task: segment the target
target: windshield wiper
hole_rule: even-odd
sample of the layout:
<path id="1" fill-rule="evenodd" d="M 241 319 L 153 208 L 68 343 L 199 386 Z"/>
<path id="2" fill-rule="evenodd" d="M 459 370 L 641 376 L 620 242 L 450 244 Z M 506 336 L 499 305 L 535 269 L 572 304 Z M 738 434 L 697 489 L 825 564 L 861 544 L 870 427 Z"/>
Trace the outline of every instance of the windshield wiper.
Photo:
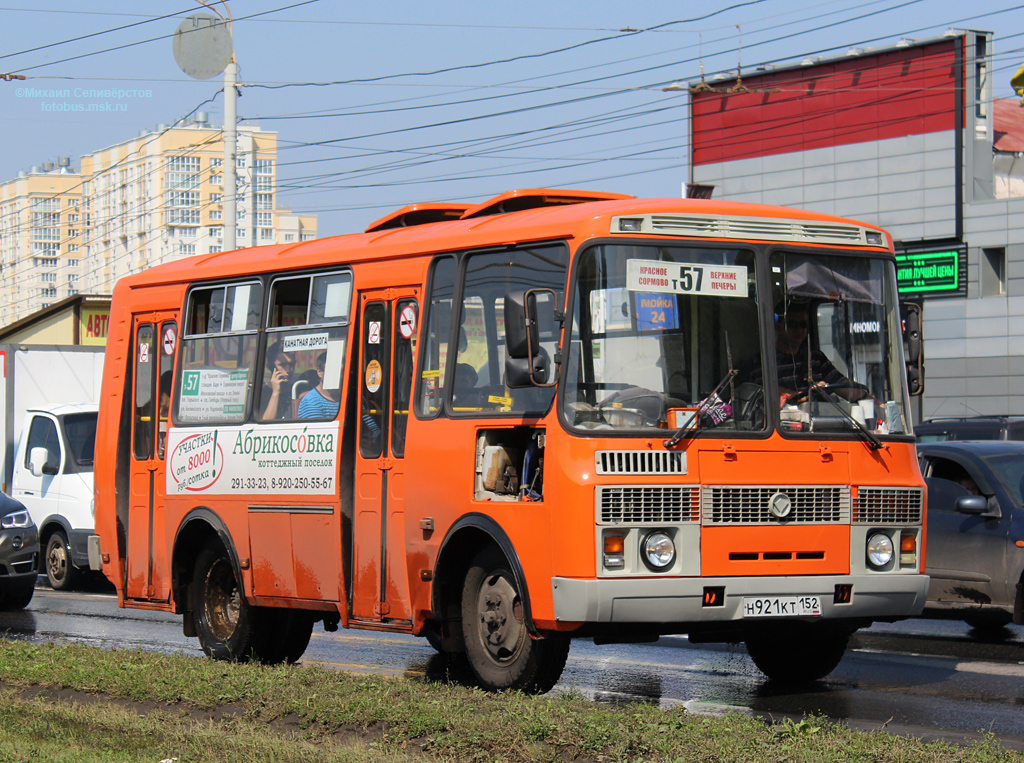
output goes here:
<path id="1" fill-rule="evenodd" d="M 873 450 L 877 450 L 886 447 L 877 435 L 869 430 L 848 412 L 824 390 L 812 385 L 808 391 L 808 401 L 810 401 L 813 391 L 819 391 L 821 397 L 833 406 L 846 420 L 852 424 L 855 431 L 859 434 L 863 434 L 869 446 Z"/>
<path id="2" fill-rule="evenodd" d="M 720 399 L 717 394 L 738 374 L 737 369 L 730 369 L 710 394 L 705 397 L 698 405 L 691 419 L 684 421 L 682 426 L 674 433 L 672 437 L 664 441 L 664 446 L 668 449 L 673 448 L 684 439 L 684 432 L 692 428 L 695 436 L 700 428 L 700 416 L 711 407 L 716 399 Z"/>

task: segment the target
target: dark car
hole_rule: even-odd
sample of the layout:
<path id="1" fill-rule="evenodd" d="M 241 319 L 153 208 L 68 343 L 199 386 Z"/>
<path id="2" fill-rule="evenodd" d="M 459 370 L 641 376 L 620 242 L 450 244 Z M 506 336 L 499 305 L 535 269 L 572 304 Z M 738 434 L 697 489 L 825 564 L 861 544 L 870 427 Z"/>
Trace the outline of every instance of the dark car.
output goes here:
<path id="1" fill-rule="evenodd" d="M 1024 625 L 1024 526 L 1024 442 L 993 441 L 951 441 L 919 444 L 917 449 L 928 490 L 926 571 L 932 578 L 925 611 L 927 615 L 962 619 L 975 628 L 997 628 L 1012 622 Z"/>
<path id="2" fill-rule="evenodd" d="M 919 443 L 953 440 L 1024 440 L 1024 416 L 980 416 L 931 418 L 923 421 L 913 429 Z"/>
<path id="3" fill-rule="evenodd" d="M 0 610 L 21 609 L 28 605 L 32 598 L 38 573 L 39 553 L 37 529 L 24 505 L 0 492 Z"/>

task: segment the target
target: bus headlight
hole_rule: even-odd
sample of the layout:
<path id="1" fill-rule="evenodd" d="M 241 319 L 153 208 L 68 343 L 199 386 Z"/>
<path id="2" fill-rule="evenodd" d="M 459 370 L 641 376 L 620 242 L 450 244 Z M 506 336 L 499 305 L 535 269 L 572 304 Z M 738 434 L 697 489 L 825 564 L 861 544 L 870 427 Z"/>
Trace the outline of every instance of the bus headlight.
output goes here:
<path id="1" fill-rule="evenodd" d="M 877 532 L 868 537 L 866 549 L 868 561 L 875 568 L 883 568 L 889 565 L 893 558 L 894 549 L 892 541 L 889 536 L 881 532 Z"/>
<path id="2" fill-rule="evenodd" d="M 641 542 L 641 556 L 646 566 L 653 571 L 663 571 L 668 568 L 674 563 L 676 551 L 672 538 L 666 533 L 662 531 L 655 531 L 646 535 Z"/>

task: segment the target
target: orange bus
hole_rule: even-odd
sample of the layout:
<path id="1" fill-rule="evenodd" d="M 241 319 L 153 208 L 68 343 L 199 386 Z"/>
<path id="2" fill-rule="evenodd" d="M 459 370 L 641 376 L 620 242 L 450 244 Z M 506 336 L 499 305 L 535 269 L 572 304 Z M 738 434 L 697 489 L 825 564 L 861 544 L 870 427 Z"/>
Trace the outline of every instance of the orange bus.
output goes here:
<path id="1" fill-rule="evenodd" d="M 425 204 L 402 208 L 358 234 L 193 257 L 120 279 L 113 295 L 97 440 L 108 457 L 96 460 L 96 534 L 89 543 L 93 562 L 115 584 L 121 606 L 172 611 L 212 658 L 291 662 L 303 655 L 315 624 L 420 634 L 442 653 L 465 656 L 482 688 L 547 691 L 559 680 L 573 636 L 608 642 L 651 641 L 664 634 L 688 634 L 691 641 L 743 642 L 764 674 L 780 681 L 818 680 L 837 666 L 853 630 L 918 614 L 925 603 L 923 482 L 915 456 L 891 238 L 876 227 L 807 211 L 707 200 L 642 198 L 593 192 L 535 189 L 507 193 L 479 205 Z"/>

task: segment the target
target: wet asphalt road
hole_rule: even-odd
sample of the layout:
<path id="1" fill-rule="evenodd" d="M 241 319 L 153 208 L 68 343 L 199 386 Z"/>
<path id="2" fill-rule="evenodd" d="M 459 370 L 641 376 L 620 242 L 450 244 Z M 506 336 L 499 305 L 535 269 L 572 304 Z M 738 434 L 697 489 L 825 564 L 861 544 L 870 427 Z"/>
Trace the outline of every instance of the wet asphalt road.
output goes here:
<path id="1" fill-rule="evenodd" d="M 1024 750 L 1024 627 L 1010 626 L 988 640 L 959 621 L 918 620 L 874 626 L 855 635 L 841 665 L 825 680 L 799 691 L 778 689 L 764 679 L 741 646 L 690 644 L 685 637 L 665 637 L 655 644 L 596 646 L 588 640 L 574 640 L 565 672 L 555 691 L 574 689 L 603 703 L 652 702 L 664 706 L 681 705 L 697 713 L 744 712 L 779 720 L 817 714 L 866 730 L 879 729 L 929 739 L 976 740 L 991 732 L 1007 747 Z M 104 590 L 64 593 L 40 587 L 26 611 L 0 613 L 0 634 L 35 642 L 68 641 L 121 649 L 135 648 L 201 656 L 198 640 L 182 636 L 179 617 L 159 612 L 118 609 L 115 597 Z M 426 641 L 409 636 L 363 631 L 325 633 L 318 625 L 304 659 L 348 671 L 404 676 L 417 680 L 444 680 L 440 661 Z"/>

